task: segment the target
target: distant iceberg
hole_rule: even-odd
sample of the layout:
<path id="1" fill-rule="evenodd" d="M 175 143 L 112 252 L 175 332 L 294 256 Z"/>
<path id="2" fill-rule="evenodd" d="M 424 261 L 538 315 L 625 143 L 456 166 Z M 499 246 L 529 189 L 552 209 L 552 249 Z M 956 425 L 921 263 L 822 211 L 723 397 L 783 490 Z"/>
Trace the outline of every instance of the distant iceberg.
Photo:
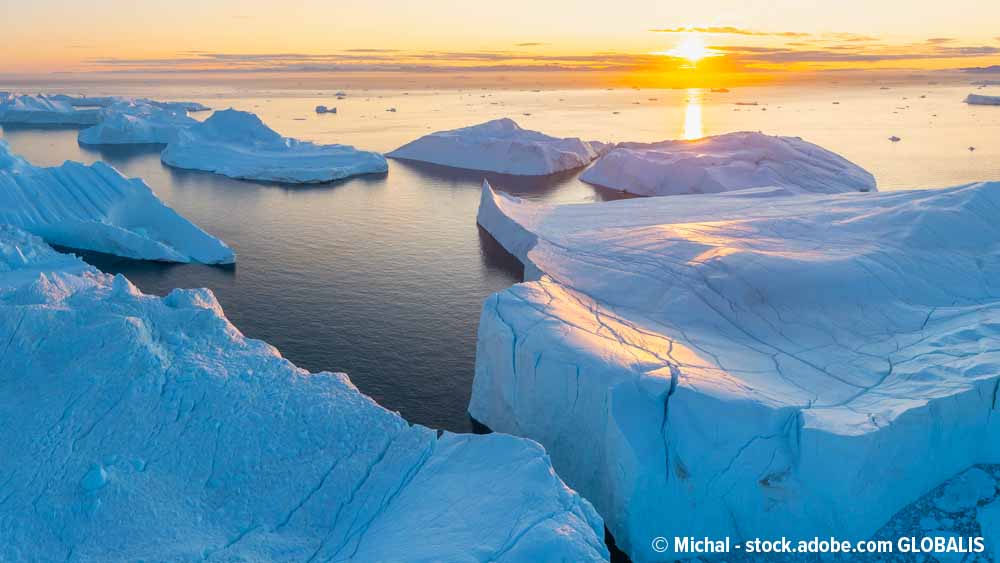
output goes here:
<path id="1" fill-rule="evenodd" d="M 104 274 L 69 255 L 56 253 L 38 239 L 8 226 L 0 226 L 0 409 L 0 437 L 4 458 L 0 512 L 0 561 L 339 561 L 361 563 L 397 561 L 606 562 L 602 521 L 590 504 L 557 478 L 543 449 L 533 442 L 505 435 L 459 435 L 412 425 L 359 392 L 344 373 L 310 373 L 293 365 L 265 342 L 248 339 L 228 321 L 210 290 L 175 290 L 165 297 L 144 295 L 124 277 Z"/>
<path id="2" fill-rule="evenodd" d="M 322 183 L 363 174 L 387 172 L 387 162 L 379 153 L 360 151 L 348 145 L 322 145 L 284 137 L 266 126 L 255 114 L 230 109 L 216 112 L 207 120 L 180 133 L 177 140 L 168 144 L 160 157 L 165 164 L 179 168 L 207 171 L 239 179 L 292 183 Z"/>
<path id="3" fill-rule="evenodd" d="M 495 193 L 485 184 L 477 222 L 524 263 L 527 281 L 487 298 L 481 315 L 470 415 L 494 430 L 533 438 L 546 448 L 559 475 L 597 507 L 619 546 L 637 562 L 660 560 L 649 547 L 651 538 L 664 535 L 721 538 L 867 538 L 901 508 L 971 464 L 1000 462 L 1000 221 L 1000 183 L 981 183 L 946 189 L 857 194 L 779 196 L 774 188 L 702 196 L 641 198 L 595 204 L 543 205 Z"/>
<path id="4" fill-rule="evenodd" d="M 390 157 L 431 163 L 459 168 L 517 175 L 544 175 L 585 166 L 602 153 L 607 147 L 604 143 L 582 141 L 577 138 L 556 138 L 534 131 L 523 129 L 511 119 L 505 118 L 454 130 L 432 133 L 409 143 L 387 154 Z"/>
<path id="5" fill-rule="evenodd" d="M 80 143 L 90 145 L 113 144 L 165 144 L 176 140 L 180 130 L 196 125 L 197 121 L 187 116 L 186 110 L 166 109 L 161 106 L 139 101 L 122 101 L 99 110 L 99 124 L 79 132 L 78 139 Z"/>
<path id="6" fill-rule="evenodd" d="M 0 139 L 0 224 L 11 224 L 42 237 L 49 243 L 84 250 L 89 250 L 136 259 L 217 264 L 233 263 L 235 259 L 234 253 L 225 243 L 206 233 L 164 204 L 141 179 L 127 179 L 112 167 L 100 161 L 89 166 L 69 160 L 60 166 L 48 168 L 36 167 L 11 152 L 7 142 Z"/>
<path id="7" fill-rule="evenodd" d="M 965 100 L 965 103 L 972 105 L 1000 105 L 1000 96 L 995 96 L 975 94 L 969 94 Z"/>
<path id="8" fill-rule="evenodd" d="M 796 137 L 771 136 L 755 132 L 736 132 L 690 141 L 666 141 L 654 143 L 620 143 L 581 175 L 582 181 L 610 188 L 648 196 L 723 192 L 750 188 L 775 187 L 796 193 L 876 192 L 876 181 L 870 173 L 835 153 Z"/>
<path id="9" fill-rule="evenodd" d="M 74 107 L 90 107 L 105 108 L 116 104 L 132 102 L 143 103 L 163 109 L 174 111 L 194 112 L 209 111 L 210 108 L 198 102 L 184 101 L 158 101 L 145 98 L 132 98 L 121 96 L 76 96 L 59 94 L 50 96 L 49 99 L 66 103 Z"/>
<path id="10" fill-rule="evenodd" d="M 55 126 L 60 125 L 69 126 L 92 125 L 96 124 L 98 120 L 98 113 L 97 109 L 80 110 L 65 102 L 42 95 L 21 95 L 8 97 L 0 102 L 0 124 L 15 125 L 42 125 Z"/>

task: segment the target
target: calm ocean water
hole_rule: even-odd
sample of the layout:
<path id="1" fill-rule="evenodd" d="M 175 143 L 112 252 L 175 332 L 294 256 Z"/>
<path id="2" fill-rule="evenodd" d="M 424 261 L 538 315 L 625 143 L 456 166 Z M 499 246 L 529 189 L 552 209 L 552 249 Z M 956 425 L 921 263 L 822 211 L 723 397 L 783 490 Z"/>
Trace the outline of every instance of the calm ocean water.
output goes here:
<path id="1" fill-rule="evenodd" d="M 3 135 L 16 151 L 38 165 L 54 165 L 68 159 L 90 162 L 104 159 L 129 176 L 141 177 L 171 206 L 236 249 L 239 261 L 235 268 L 153 264 L 89 256 L 103 270 L 124 273 L 145 291 L 162 294 L 177 286 L 213 288 L 231 320 L 248 336 L 268 341 L 299 366 L 312 370 L 346 371 L 361 390 L 413 422 L 456 431 L 470 430 L 466 409 L 473 373 L 476 330 L 482 299 L 520 280 L 520 266 L 475 226 L 482 174 L 390 160 L 389 174 L 306 188 L 240 182 L 208 174 L 176 171 L 160 164 L 159 147 L 85 148 L 76 144 L 76 129 L 3 129 Z M 423 134 L 506 116 L 549 134 L 610 141 L 646 141 L 695 137 L 745 129 L 800 136 L 840 153 L 875 173 L 881 190 L 945 186 L 1000 177 L 1000 107 L 975 107 L 960 103 L 973 87 L 928 85 L 900 86 L 759 87 L 716 93 L 701 90 L 455 91 L 349 91 L 346 100 L 335 100 L 332 91 L 276 90 L 262 91 L 212 87 L 32 87 L 47 92 L 142 95 L 159 99 L 194 99 L 216 108 L 232 107 L 256 112 L 273 128 L 286 135 L 317 141 L 345 143 L 385 152 Z M 620 196 L 579 182 L 576 171 L 539 180 L 485 175 L 497 188 L 529 198 L 552 201 L 592 201 Z M 316 104 L 336 105 L 339 114 L 318 116 L 312 111 Z M 892 134 L 903 138 L 898 144 L 887 141 Z"/>

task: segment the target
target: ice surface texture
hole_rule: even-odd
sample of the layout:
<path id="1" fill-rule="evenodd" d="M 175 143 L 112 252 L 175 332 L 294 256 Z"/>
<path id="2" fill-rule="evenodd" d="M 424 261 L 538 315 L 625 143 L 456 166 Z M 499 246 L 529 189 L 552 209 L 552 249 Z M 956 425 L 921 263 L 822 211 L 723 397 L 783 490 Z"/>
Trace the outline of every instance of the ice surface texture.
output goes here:
<path id="1" fill-rule="evenodd" d="M 585 166 L 606 149 L 606 145 L 599 142 L 586 142 L 576 138 L 554 138 L 535 131 L 525 130 L 512 120 L 504 118 L 454 130 L 433 133 L 411 142 L 386 155 L 390 157 L 419 161 L 460 168 L 516 175 L 544 175 Z"/>
<path id="2" fill-rule="evenodd" d="M 542 449 L 531 441 L 504 435 L 455 435 L 412 425 L 360 393 L 344 374 L 309 373 L 292 365 L 268 344 L 245 338 L 226 318 L 209 290 L 175 290 L 165 297 L 143 295 L 123 277 L 103 274 L 69 255 L 56 253 L 36 238 L 9 227 L 0 227 L 0 490 L 0 560 L 7 561 L 435 561 L 603 561 L 607 557 L 601 520 L 590 505 L 559 481 Z"/>
<path id="3" fill-rule="evenodd" d="M 160 157 L 165 164 L 179 168 L 208 171 L 238 179 L 291 183 L 315 183 L 328 182 L 362 174 L 387 172 L 387 163 L 380 154 L 357 150 L 347 145 L 322 145 L 283 137 L 268 127 L 254 114 L 230 109 L 216 112 L 204 122 L 181 131 L 177 140 L 168 144 Z"/>
<path id="4" fill-rule="evenodd" d="M 655 143 L 620 143 L 581 175 L 581 179 L 593 184 L 646 196 L 714 193 L 761 187 L 779 187 L 794 193 L 830 193 L 877 190 L 873 175 L 839 155 L 796 137 L 771 136 L 755 132 L 735 132 L 691 141 L 666 141 Z"/>
<path id="5" fill-rule="evenodd" d="M 12 224 L 40 236 L 50 243 L 79 249 L 96 251 L 130 258 L 176 262 L 231 263 L 236 259 L 232 250 L 220 240 L 208 234 L 164 204 L 141 179 L 128 179 L 106 163 L 97 162 L 89 166 L 71 160 L 58 167 L 36 167 L 11 152 L 6 142 L 0 139 L 0 224 Z"/>
<path id="6" fill-rule="evenodd" d="M 657 536 L 864 538 L 876 531 L 892 514 L 951 475 L 975 463 L 1000 462 L 1000 415 L 997 411 L 1000 368 L 1000 182 L 937 190 L 860 194 L 782 196 L 785 190 L 763 189 L 704 196 L 642 198 L 604 203 L 555 206 L 527 203 L 484 187 L 478 222 L 524 264 L 528 281 L 488 298 L 482 311 L 470 414 L 494 430 L 531 437 L 546 447 L 560 476 L 595 504 L 621 547 L 637 561 L 657 560 L 648 543 Z"/>

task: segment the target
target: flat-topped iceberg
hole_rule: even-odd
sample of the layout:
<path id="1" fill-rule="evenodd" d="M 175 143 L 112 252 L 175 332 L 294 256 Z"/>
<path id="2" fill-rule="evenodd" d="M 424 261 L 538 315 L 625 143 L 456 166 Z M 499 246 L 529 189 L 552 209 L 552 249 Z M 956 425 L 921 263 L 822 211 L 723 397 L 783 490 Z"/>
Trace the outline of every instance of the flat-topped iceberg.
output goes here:
<path id="1" fill-rule="evenodd" d="M 268 127 L 254 114 L 230 109 L 216 112 L 205 121 L 180 132 L 177 140 L 168 144 L 160 157 L 165 164 L 179 168 L 207 171 L 239 179 L 292 183 L 315 183 L 328 182 L 362 174 L 387 172 L 387 162 L 379 153 L 361 151 L 347 145 L 322 145 L 284 137 Z"/>
<path id="2" fill-rule="evenodd" d="M 233 263 L 235 259 L 234 253 L 225 243 L 203 231 L 163 203 L 141 179 L 129 179 L 107 164 L 99 161 L 89 166 L 69 160 L 59 167 L 36 167 L 11 152 L 7 142 L 0 139 L 0 224 L 11 224 L 44 238 L 48 243 L 84 250 L 91 250 L 136 259 L 217 264 Z"/>
<path id="3" fill-rule="evenodd" d="M 123 96 L 75 96 L 63 94 L 49 96 L 50 99 L 64 102 L 74 107 L 90 107 L 105 108 L 117 104 L 131 102 L 143 103 L 164 109 L 174 111 L 194 112 L 209 111 L 210 108 L 198 102 L 184 101 L 158 101 L 145 98 L 131 98 Z"/>
<path id="4" fill-rule="evenodd" d="M 645 196 L 714 193 L 761 187 L 779 187 L 794 193 L 876 192 L 876 181 L 870 173 L 835 153 L 796 137 L 771 136 L 755 132 L 736 132 L 689 141 L 666 141 L 654 143 L 620 143 L 581 175 L 582 181 Z"/>
<path id="5" fill-rule="evenodd" d="M 605 144 L 598 142 L 588 142 L 575 138 L 556 138 L 534 131 L 523 129 L 511 119 L 504 118 L 454 130 L 432 133 L 409 143 L 387 154 L 390 157 L 425 162 L 459 168 L 515 175 L 544 175 L 585 166 L 600 155 L 606 148 Z"/>
<path id="6" fill-rule="evenodd" d="M 649 543 L 657 536 L 729 538 L 866 538 L 909 502 L 971 464 L 1000 462 L 1000 221 L 1000 182 L 944 189 L 867 194 L 778 196 L 775 189 L 700 196 L 642 198 L 603 203 L 552 206 L 522 201 L 485 189 L 477 221 L 525 265 L 526 282 L 489 297 L 482 310 L 470 414 L 494 430 L 530 437 L 546 447 L 561 478 L 595 504 L 620 546 L 637 562 L 674 559 L 653 552 Z"/>
<path id="7" fill-rule="evenodd" d="M 602 521 L 591 506 L 556 476 L 544 451 L 535 442 L 504 435 L 459 435 L 412 425 L 360 393 L 343 373 L 309 373 L 293 365 L 266 343 L 246 338 L 227 319 L 209 290 L 175 290 L 165 297 L 144 295 L 124 277 L 106 275 L 71 256 L 54 252 L 39 240 L 4 225 L 0 230 L 0 446 L 3 455 L 0 506 L 1 561 L 404 561 L 523 562 L 546 561 L 606 561 Z"/>
<path id="8" fill-rule="evenodd" d="M 969 94 L 965 100 L 965 103 L 973 105 L 1000 105 L 1000 96 L 996 96 L 976 94 Z"/>
<path id="9" fill-rule="evenodd" d="M 79 132 L 78 139 L 80 143 L 89 145 L 112 144 L 165 144 L 176 140 L 180 131 L 198 123 L 183 110 L 165 108 L 141 101 L 122 101 L 99 110 L 99 124 Z"/>
<path id="10" fill-rule="evenodd" d="M 42 95 L 20 95 L 6 98 L 0 104 L 0 124 L 19 125 L 45 125 L 54 126 L 63 125 L 68 126 L 91 125 L 96 124 L 98 120 L 98 111 L 94 109 L 85 110 L 77 109 L 68 103 Z"/>

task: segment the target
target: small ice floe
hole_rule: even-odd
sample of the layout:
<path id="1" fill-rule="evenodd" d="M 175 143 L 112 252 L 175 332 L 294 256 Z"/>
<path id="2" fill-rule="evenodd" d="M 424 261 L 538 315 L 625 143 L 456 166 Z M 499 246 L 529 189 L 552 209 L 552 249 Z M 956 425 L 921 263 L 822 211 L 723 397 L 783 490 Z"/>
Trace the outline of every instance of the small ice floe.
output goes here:
<path id="1" fill-rule="evenodd" d="M 1000 96 L 995 96 L 975 94 L 969 94 L 964 102 L 971 105 L 1000 105 Z"/>
<path id="2" fill-rule="evenodd" d="M 893 135 L 894 136 L 890 136 L 888 140 L 889 140 L 892 142 L 897 142 L 901 141 L 901 138 L 897 136 Z"/>
<path id="3" fill-rule="evenodd" d="M 841 103 L 838 101 L 833 101 L 832 104 L 834 105 L 838 105 Z"/>
<path id="4" fill-rule="evenodd" d="M 760 102 L 753 101 L 755 102 L 735 102 L 735 105 L 742 106 L 758 106 Z"/>
<path id="5" fill-rule="evenodd" d="M 394 107 L 391 107 L 386 110 L 387 112 L 396 113 L 397 111 L 398 110 Z"/>
<path id="6" fill-rule="evenodd" d="M 314 111 L 318 114 L 325 114 L 329 113 L 336 114 L 338 109 L 335 107 L 328 107 L 324 105 L 317 105 Z"/>
<path id="7" fill-rule="evenodd" d="M 967 150 L 971 152 L 976 150 L 977 149 L 973 146 L 969 146 Z"/>

